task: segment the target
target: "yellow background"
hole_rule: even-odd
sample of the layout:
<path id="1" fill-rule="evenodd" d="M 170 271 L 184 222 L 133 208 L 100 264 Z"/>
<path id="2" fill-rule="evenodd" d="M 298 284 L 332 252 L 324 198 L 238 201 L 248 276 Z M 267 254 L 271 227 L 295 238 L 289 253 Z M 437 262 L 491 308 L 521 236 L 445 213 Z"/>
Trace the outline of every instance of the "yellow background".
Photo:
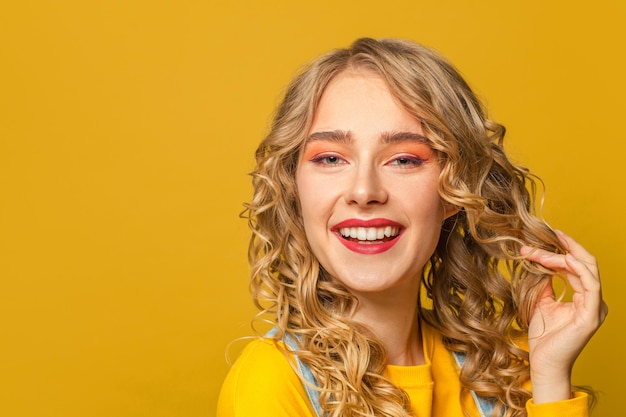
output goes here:
<path id="1" fill-rule="evenodd" d="M 331 48 L 346 45 L 359 36 L 412 38 L 440 50 L 458 66 L 489 107 L 492 117 L 509 127 L 507 146 L 513 158 L 536 171 L 547 183 L 546 219 L 584 243 L 600 260 L 611 316 L 576 364 L 575 383 L 592 385 L 602 393 L 596 416 L 622 416 L 625 368 L 624 349 L 626 230 L 624 219 L 626 66 L 624 60 L 626 9 L 623 0 L 586 2 L 501 0 L 311 1 L 1 1 L 0 12 L 0 416 L 213 416 L 219 387 L 228 367 L 224 358 L 228 342 L 250 333 L 249 322 L 254 312 L 247 290 L 247 227 L 237 215 L 250 195 L 249 178 L 253 153 L 284 86 L 302 63 Z M 235 356 L 242 342 L 230 350 Z"/>

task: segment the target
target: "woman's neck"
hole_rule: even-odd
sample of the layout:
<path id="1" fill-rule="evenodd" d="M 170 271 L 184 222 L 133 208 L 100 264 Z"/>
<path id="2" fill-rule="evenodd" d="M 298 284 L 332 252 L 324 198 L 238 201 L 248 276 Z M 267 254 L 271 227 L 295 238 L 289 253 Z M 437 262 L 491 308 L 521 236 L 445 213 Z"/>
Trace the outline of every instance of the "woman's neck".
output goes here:
<path id="1" fill-rule="evenodd" d="M 388 364 L 406 366 L 420 365 L 425 363 L 418 318 L 417 303 L 418 291 L 398 291 L 394 294 L 358 294 L 359 304 L 354 319 L 372 330 L 377 337 L 383 342 L 388 354 Z"/>

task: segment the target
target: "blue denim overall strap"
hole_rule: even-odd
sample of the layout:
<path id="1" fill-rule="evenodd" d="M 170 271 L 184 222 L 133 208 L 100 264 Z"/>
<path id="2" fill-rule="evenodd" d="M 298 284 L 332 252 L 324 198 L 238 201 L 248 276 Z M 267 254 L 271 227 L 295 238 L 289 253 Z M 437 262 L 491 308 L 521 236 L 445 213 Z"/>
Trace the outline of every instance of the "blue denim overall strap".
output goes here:
<path id="1" fill-rule="evenodd" d="M 294 352 L 294 356 L 300 377 L 306 382 L 303 384 L 310 402 L 315 412 L 317 417 L 322 417 L 323 415 L 319 399 L 319 392 L 312 387 L 318 385 L 308 365 L 301 361 L 295 352 L 299 349 L 297 342 L 289 335 L 285 335 L 285 338 L 282 340 L 286 347 L 290 352 Z M 277 328 L 273 328 L 264 336 L 268 338 L 274 338 L 277 332 Z"/>
<path id="2" fill-rule="evenodd" d="M 470 392 L 476 404 L 481 417 L 494 417 L 493 414 L 495 406 L 495 398 L 489 398 L 481 397 L 473 391 Z M 452 353 L 457 364 L 461 368 L 465 360 L 465 353 L 453 352 Z"/>

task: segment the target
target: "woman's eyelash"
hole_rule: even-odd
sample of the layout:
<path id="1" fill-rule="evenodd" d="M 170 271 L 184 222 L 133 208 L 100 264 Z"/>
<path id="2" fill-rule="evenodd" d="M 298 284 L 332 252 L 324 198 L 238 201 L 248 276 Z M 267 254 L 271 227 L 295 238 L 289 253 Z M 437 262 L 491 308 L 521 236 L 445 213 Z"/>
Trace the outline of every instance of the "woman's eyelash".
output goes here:
<path id="1" fill-rule="evenodd" d="M 310 160 L 313 162 L 318 164 L 329 165 L 335 165 L 340 163 L 343 161 L 339 156 L 335 155 L 326 155 L 322 154 L 317 156 Z"/>
<path id="2" fill-rule="evenodd" d="M 415 156 L 400 156 L 402 157 L 397 157 L 390 161 L 389 165 L 396 165 L 402 167 L 414 167 L 422 165 L 426 160 L 422 158 Z"/>

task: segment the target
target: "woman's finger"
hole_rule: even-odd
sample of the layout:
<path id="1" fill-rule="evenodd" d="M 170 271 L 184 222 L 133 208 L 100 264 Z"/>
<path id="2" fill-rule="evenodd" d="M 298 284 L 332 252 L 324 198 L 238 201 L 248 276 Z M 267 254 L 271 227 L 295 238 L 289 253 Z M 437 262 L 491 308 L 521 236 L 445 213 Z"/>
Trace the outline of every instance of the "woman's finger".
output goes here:
<path id="1" fill-rule="evenodd" d="M 580 244 L 574 239 L 570 236 L 560 230 L 555 230 L 555 232 L 560 241 L 568 252 L 572 254 L 576 258 L 587 264 L 594 275 L 598 275 L 598 269 L 597 262 L 596 258 L 592 255 Z"/>
<path id="2" fill-rule="evenodd" d="M 521 246 L 520 252 L 526 259 L 540 264 L 548 268 L 554 269 L 559 272 L 571 272 L 570 268 L 565 260 L 565 255 L 552 252 L 543 249 L 526 246 Z"/>
<path id="3" fill-rule="evenodd" d="M 569 276 L 568 277 L 574 291 L 583 295 L 583 307 L 589 311 L 598 311 L 602 310 L 603 301 L 602 298 L 601 284 L 599 278 L 590 272 L 587 264 L 577 259 L 572 254 L 568 254 L 564 256 L 567 263 L 574 272 L 575 277 Z M 574 287 L 573 281 L 577 281 L 582 285 Z"/>
<path id="4" fill-rule="evenodd" d="M 561 233 L 561 235 L 564 246 L 569 247 L 570 251 L 567 255 L 559 254 L 536 248 L 524 247 L 521 250 L 522 255 L 525 255 L 527 259 L 538 263 L 546 267 L 565 274 L 570 285 L 574 292 L 582 297 L 580 301 L 582 308 L 595 316 L 599 314 L 601 322 L 605 318 L 608 309 L 602 298 L 601 283 L 595 259 L 581 246 L 574 240 L 568 236 Z M 585 258 L 582 261 L 579 257 Z"/>

